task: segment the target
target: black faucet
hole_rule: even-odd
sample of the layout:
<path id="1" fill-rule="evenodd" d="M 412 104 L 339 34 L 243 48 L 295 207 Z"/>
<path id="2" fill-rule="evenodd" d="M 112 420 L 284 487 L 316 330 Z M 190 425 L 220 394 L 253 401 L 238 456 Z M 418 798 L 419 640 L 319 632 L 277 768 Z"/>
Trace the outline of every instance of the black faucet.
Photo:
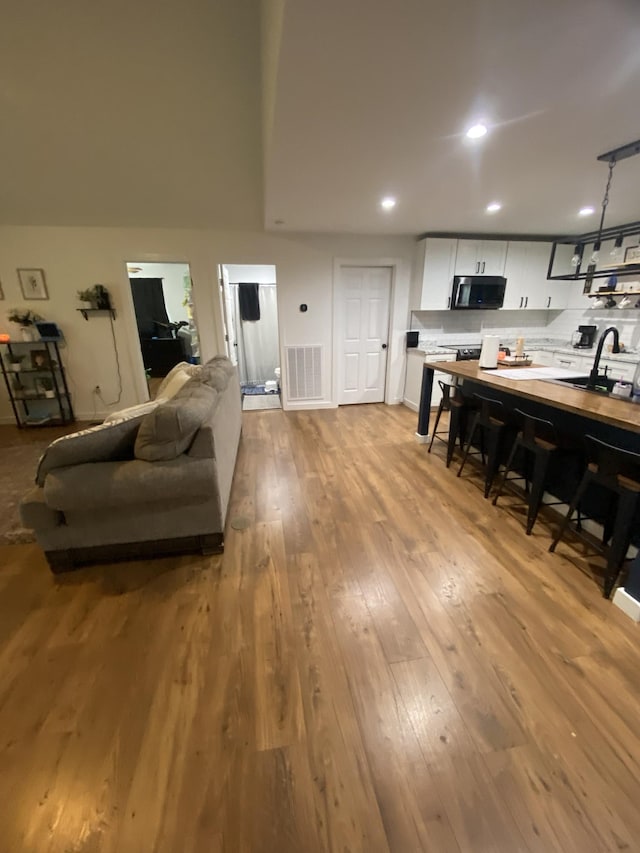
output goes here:
<path id="1" fill-rule="evenodd" d="M 613 333 L 614 341 L 612 348 L 613 353 L 620 353 L 619 342 L 619 334 L 616 327 L 608 327 L 602 334 L 599 339 L 596 352 L 586 388 L 593 390 L 596 386 L 600 377 L 598 368 L 605 340 L 609 333 Z"/>

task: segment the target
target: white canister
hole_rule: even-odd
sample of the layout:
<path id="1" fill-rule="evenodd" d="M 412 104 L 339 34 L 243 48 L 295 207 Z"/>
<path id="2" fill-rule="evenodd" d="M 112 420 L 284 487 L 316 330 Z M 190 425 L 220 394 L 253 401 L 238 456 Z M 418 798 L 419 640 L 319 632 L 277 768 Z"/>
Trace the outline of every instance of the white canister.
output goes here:
<path id="1" fill-rule="evenodd" d="M 479 363 L 479 367 L 483 369 L 497 369 L 500 340 L 500 336 L 489 335 L 482 337 L 482 345 Z"/>

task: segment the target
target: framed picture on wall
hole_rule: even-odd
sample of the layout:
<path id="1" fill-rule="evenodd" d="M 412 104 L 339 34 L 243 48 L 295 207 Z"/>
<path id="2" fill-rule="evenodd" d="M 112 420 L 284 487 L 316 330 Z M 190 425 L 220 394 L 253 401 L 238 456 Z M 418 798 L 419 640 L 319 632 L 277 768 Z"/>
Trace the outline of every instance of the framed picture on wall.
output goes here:
<path id="1" fill-rule="evenodd" d="M 49 298 L 46 285 L 44 271 L 44 269 L 18 268 L 17 272 L 23 296 L 24 299 L 43 300 L 48 300 Z"/>

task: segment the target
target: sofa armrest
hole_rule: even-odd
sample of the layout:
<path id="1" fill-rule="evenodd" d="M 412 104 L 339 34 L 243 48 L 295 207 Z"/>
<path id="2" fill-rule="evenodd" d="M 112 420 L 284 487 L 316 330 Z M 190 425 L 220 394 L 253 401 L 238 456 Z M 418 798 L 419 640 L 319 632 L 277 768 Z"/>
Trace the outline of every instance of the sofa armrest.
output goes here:
<path id="1" fill-rule="evenodd" d="M 65 520 L 63 513 L 48 506 L 44 497 L 44 490 L 39 487 L 34 487 L 25 495 L 20 504 L 20 514 L 23 525 L 27 528 L 36 530 L 51 529 L 63 524 Z"/>
<path id="2" fill-rule="evenodd" d="M 196 503 L 211 496 L 217 489 L 213 460 L 191 459 L 184 455 L 171 460 L 155 462 L 135 460 L 81 464 L 55 470 L 48 474 L 43 491 L 46 503 L 50 508 L 61 511 L 89 511 L 128 505 L 179 502 L 183 505 Z"/>

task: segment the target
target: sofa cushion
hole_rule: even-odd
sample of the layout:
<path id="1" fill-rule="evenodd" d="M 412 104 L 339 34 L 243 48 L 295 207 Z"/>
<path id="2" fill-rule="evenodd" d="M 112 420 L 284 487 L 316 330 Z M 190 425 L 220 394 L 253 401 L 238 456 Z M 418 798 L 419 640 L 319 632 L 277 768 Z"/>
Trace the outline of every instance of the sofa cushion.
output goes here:
<path id="1" fill-rule="evenodd" d="M 191 365 L 189 371 L 191 376 L 209 385 L 219 392 L 223 391 L 227 388 L 230 378 L 235 373 L 235 367 L 228 358 L 221 356 L 217 356 L 212 359 L 203 365 Z"/>
<path id="2" fill-rule="evenodd" d="M 135 442 L 139 427 L 146 415 L 139 414 L 133 417 L 121 418 L 64 436 L 52 442 L 40 459 L 36 475 L 36 485 L 43 486 L 48 473 L 59 468 L 91 462 L 117 461 L 133 458 Z"/>
<path id="3" fill-rule="evenodd" d="M 214 462 L 183 458 L 153 463 L 135 459 L 121 462 L 89 463 L 57 470 L 48 477 L 43 491 L 47 506 L 53 511 L 91 513 L 126 506 L 168 504 L 183 506 L 196 504 L 208 499 L 215 494 L 216 486 Z"/>
<path id="4" fill-rule="evenodd" d="M 217 399 L 217 391 L 196 379 L 190 379 L 173 398 L 160 404 L 155 410 L 144 417 L 137 434 L 134 451 L 136 458 L 151 462 L 174 459 L 188 449 L 199 428 L 212 416 Z"/>

